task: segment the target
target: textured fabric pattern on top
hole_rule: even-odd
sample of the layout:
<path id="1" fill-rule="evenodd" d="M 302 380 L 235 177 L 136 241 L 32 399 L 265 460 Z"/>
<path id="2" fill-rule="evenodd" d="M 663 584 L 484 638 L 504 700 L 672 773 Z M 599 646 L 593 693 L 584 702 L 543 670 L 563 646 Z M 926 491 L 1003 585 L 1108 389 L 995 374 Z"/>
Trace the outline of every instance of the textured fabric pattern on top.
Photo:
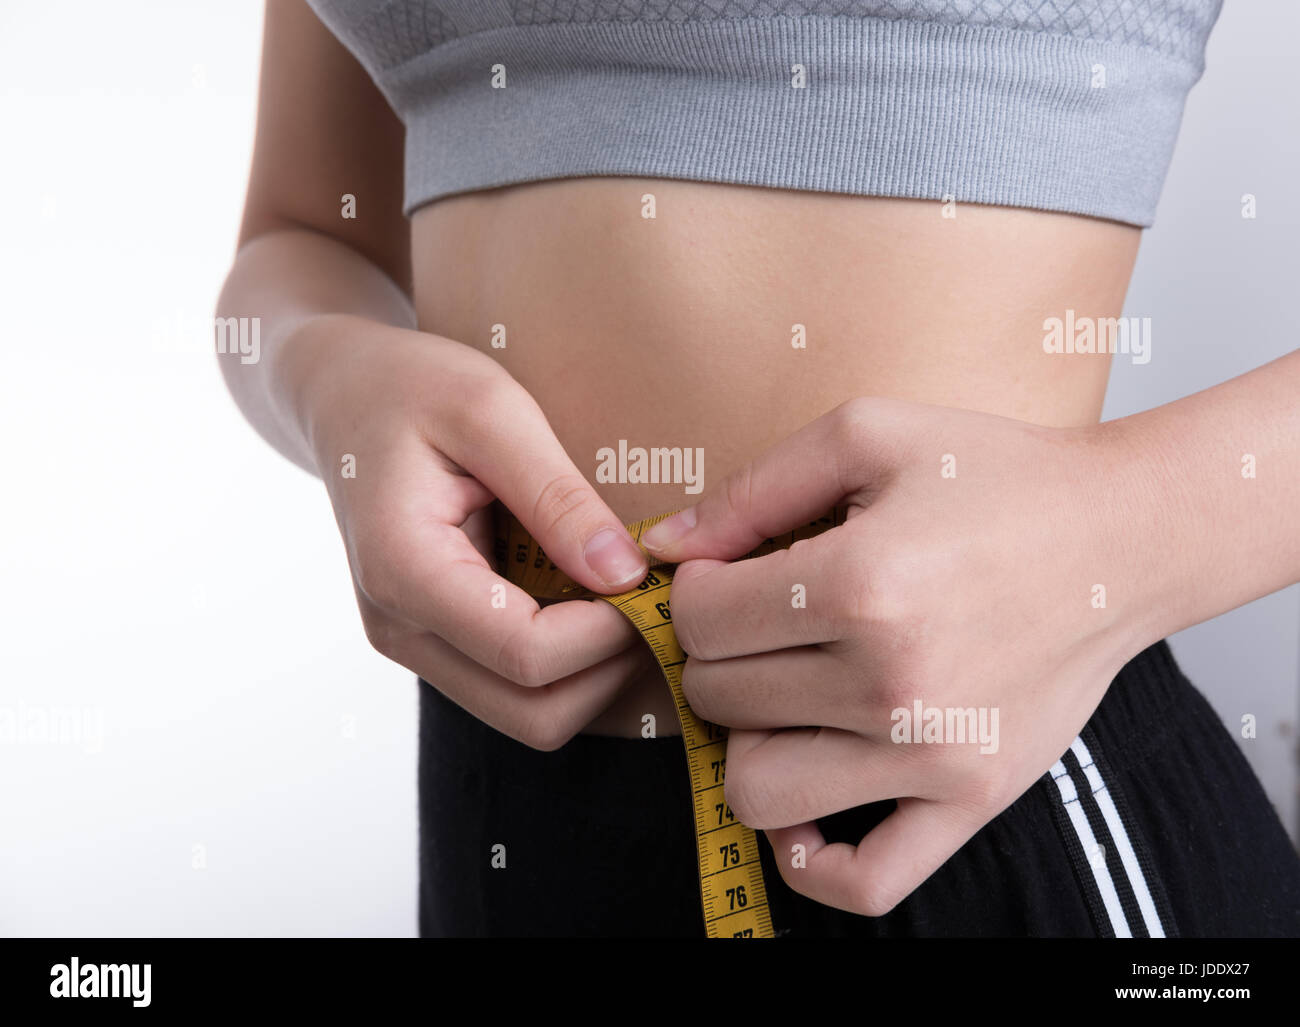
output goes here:
<path id="1" fill-rule="evenodd" d="M 1222 0 L 496 0 L 474 0 L 470 5 L 442 0 L 313 0 L 313 6 L 333 24 L 345 26 L 357 49 L 368 55 L 376 67 L 388 68 L 460 36 L 489 27 L 616 22 L 682 22 L 775 17 L 872 17 L 1031 31 L 1144 47 L 1197 62 L 1205 39 L 1219 12 Z M 480 10 L 469 16 L 459 13 L 476 5 Z"/>
<path id="2" fill-rule="evenodd" d="M 365 0 L 359 3 L 354 0 L 312 0 L 311 5 L 370 70 L 394 67 L 460 35 L 456 25 L 434 0 Z"/>
<path id="3" fill-rule="evenodd" d="M 1147 47 L 1172 55 L 1191 56 L 1199 48 L 1217 16 L 1219 4 L 1195 0 L 511 0 L 515 23 L 522 25 L 616 21 L 697 21 L 785 16 L 866 16 L 1035 31 Z"/>

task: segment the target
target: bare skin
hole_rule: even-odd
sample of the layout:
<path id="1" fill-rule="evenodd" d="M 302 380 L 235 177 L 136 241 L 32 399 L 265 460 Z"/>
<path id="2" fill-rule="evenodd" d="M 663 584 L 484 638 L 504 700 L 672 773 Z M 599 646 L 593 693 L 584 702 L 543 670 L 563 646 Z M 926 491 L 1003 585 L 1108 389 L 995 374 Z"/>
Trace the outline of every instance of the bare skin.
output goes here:
<path id="1" fill-rule="evenodd" d="M 1045 354 L 1043 320 L 1068 309 L 1097 318 L 1119 315 L 1141 235 L 1134 227 L 1075 216 L 966 205 L 946 219 L 939 204 L 645 179 L 582 179 L 540 183 L 455 197 L 420 208 L 412 219 L 414 297 L 420 328 L 473 345 L 499 362 L 538 401 L 562 446 L 594 483 L 599 448 L 632 445 L 702 448 L 706 488 L 805 424 L 853 396 L 877 395 L 988 412 L 1046 425 L 1071 426 L 1098 422 L 1109 369 L 1108 356 Z M 585 732 L 637 737 L 649 712 L 660 734 L 679 732 L 666 686 L 647 654 L 643 673 Z M 596 484 L 600 496 L 626 521 L 692 504 L 680 484 Z M 805 325 L 808 348 L 791 347 L 794 324 Z M 656 197 L 656 219 L 642 218 L 642 196 Z M 506 326 L 506 347 L 490 344 L 495 323 Z"/>
<path id="2" fill-rule="evenodd" d="M 608 603 L 575 601 L 541 608 L 489 565 L 488 508 L 495 498 L 514 511 L 565 572 L 594 591 L 617 592 L 640 581 L 644 567 L 620 523 L 651 513 L 692 506 L 655 544 L 681 569 L 674 585 L 674 623 L 689 655 L 683 686 L 695 707 L 732 730 L 725 795 L 741 820 L 767 831 L 775 846 L 805 844 L 810 862 L 786 883 L 821 903 L 881 916 L 1042 774 L 1092 712 L 1116 669 L 1151 642 L 1300 580 L 1300 351 L 1179 402 L 1099 426 L 1109 359 L 1044 352 L 1044 321 L 1066 316 L 1105 318 L 1119 314 L 1141 233 L 1135 228 L 1069 215 L 967 206 L 945 219 L 938 204 L 638 179 L 584 179 L 532 184 L 449 199 L 401 216 L 402 129 L 357 64 L 299 0 L 269 2 L 257 140 L 240 246 L 217 312 L 262 318 L 262 361 L 221 360 L 232 395 L 266 441 L 323 481 L 339 524 L 366 633 L 378 651 L 421 675 L 482 721 L 536 749 L 556 749 L 580 731 L 636 737 L 646 712 L 673 731 L 665 690 L 634 632 Z M 972 765 L 957 746 L 922 753 L 882 742 L 880 714 L 921 692 L 1005 710 L 1017 720 L 999 757 Z M 619 443 L 704 449 L 705 491 L 698 503 L 679 486 L 596 483 L 596 450 Z M 730 563 L 754 544 L 839 500 L 852 499 L 856 518 L 810 543 L 753 562 Z M 880 797 L 900 798 L 899 810 L 855 847 L 823 844 L 814 818 Z M 823 605 L 790 618 L 790 581 L 805 581 Z M 938 458 L 959 450 L 963 474 L 942 478 Z M 767 595 L 783 601 L 750 618 L 744 601 Z M 1110 585 L 1112 603 L 1089 604 L 1094 581 Z M 340 218 L 342 194 L 357 197 L 358 219 Z M 807 348 L 791 347 L 793 325 L 805 326 Z M 645 193 L 655 194 L 656 218 L 641 218 Z M 507 328 L 505 349 L 490 346 L 495 324 Z"/>

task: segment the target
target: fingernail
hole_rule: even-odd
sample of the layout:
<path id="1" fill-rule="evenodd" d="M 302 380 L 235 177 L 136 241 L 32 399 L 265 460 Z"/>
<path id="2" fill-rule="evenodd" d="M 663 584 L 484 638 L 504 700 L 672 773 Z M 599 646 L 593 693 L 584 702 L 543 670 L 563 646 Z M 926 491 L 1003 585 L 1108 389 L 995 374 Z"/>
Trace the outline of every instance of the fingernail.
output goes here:
<path id="1" fill-rule="evenodd" d="M 590 539 L 584 551 L 584 557 L 589 567 L 609 586 L 618 586 L 640 581 L 646 573 L 647 562 L 644 556 L 625 534 L 610 528 L 599 531 Z"/>
<path id="2" fill-rule="evenodd" d="M 653 527 L 642 536 L 641 541 L 642 545 L 649 549 L 661 549 L 677 541 L 696 526 L 696 511 L 694 507 L 689 507 L 665 519 Z"/>

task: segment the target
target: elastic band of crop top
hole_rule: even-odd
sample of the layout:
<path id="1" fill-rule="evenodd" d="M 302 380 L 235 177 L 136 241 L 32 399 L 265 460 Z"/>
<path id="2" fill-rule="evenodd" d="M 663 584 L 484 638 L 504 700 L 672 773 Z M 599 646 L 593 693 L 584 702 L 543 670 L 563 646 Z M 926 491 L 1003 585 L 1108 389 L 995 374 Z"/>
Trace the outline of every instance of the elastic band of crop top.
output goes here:
<path id="1" fill-rule="evenodd" d="M 480 28 L 389 64 L 384 50 L 339 12 L 348 0 L 312 0 L 368 69 L 407 127 L 405 210 L 466 191 L 572 176 L 642 176 L 864 195 L 992 204 L 1089 215 L 1145 227 L 1152 224 L 1188 92 L 1202 72 L 1204 36 L 1177 52 L 1129 43 L 1026 30 L 920 20 L 826 16 L 613 21 Z M 1213 23 L 1220 0 L 1189 0 L 1205 9 L 1204 31 Z M 505 70 L 505 88 L 493 88 L 493 68 Z M 806 86 L 795 88 L 796 65 L 802 66 Z"/>

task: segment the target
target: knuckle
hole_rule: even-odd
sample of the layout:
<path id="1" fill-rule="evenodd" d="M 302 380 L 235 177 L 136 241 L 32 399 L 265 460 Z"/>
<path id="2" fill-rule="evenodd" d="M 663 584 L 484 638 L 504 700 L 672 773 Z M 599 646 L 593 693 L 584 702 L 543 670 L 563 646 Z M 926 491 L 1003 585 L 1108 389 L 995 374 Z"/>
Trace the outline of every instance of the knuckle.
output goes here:
<path id="1" fill-rule="evenodd" d="M 861 423 L 871 421 L 882 403 L 878 397 L 864 395 L 850 398 L 842 403 L 835 411 L 842 417 L 847 420 Z"/>
<path id="2" fill-rule="evenodd" d="M 915 702 L 929 694 L 922 679 L 904 671 L 902 667 L 892 667 L 880 677 L 866 690 L 867 700 L 867 713 L 869 721 L 879 721 L 883 729 L 893 726 L 895 711 L 901 710 L 911 713 Z M 933 746 L 909 746 L 909 751 L 920 751 L 922 755 L 928 755 Z"/>
<path id="3" fill-rule="evenodd" d="M 869 877 L 857 884 L 853 891 L 852 901 L 856 911 L 861 915 L 872 917 L 880 917 L 890 912 L 905 896 L 890 888 L 879 880 Z"/>
<path id="4" fill-rule="evenodd" d="M 716 608 L 700 600 L 701 594 L 695 583 L 696 575 L 678 571 L 674 577 L 670 599 L 672 629 L 680 646 L 688 656 L 700 660 L 714 660 L 723 658 L 730 650 Z M 783 554 L 774 554 L 779 558 Z"/>
<path id="5" fill-rule="evenodd" d="M 394 609 L 396 605 L 396 591 L 391 574 L 384 563 L 371 559 L 362 558 L 358 563 L 355 574 L 357 588 L 371 602 L 376 606 L 385 609 Z"/>
<path id="6" fill-rule="evenodd" d="M 670 598 L 672 618 L 672 628 L 679 645 L 688 656 L 688 662 L 685 666 L 684 675 L 690 673 L 691 659 L 702 660 L 716 658 L 717 653 L 711 646 L 704 618 L 694 613 L 686 614 L 682 609 L 683 603 L 675 593 Z M 698 669 L 695 683 L 698 686 Z"/>
<path id="7" fill-rule="evenodd" d="M 905 636 L 910 629 L 915 613 L 913 608 L 914 576 L 908 569 L 908 558 L 898 553 L 869 552 L 861 548 L 848 558 L 848 583 L 837 608 L 845 630 L 857 632 L 867 629 L 881 636 L 879 641 L 886 641 L 892 636 Z"/>
<path id="8" fill-rule="evenodd" d="M 362 620 L 364 632 L 368 642 L 375 651 L 387 657 L 391 657 L 396 647 L 396 641 L 393 623 L 385 617 L 369 616 L 363 615 Z"/>
<path id="9" fill-rule="evenodd" d="M 564 746 L 572 737 L 575 732 L 573 728 L 564 723 L 549 702 L 537 702 L 530 705 L 516 736 L 519 741 L 533 749 L 544 752 L 553 752 Z"/>
<path id="10" fill-rule="evenodd" d="M 1009 796 L 1006 783 L 1000 778 L 989 773 L 976 773 L 964 775 L 961 787 L 961 794 L 957 804 L 961 810 L 984 819 L 992 811 L 999 811 L 1005 807 L 1014 796 Z"/>
<path id="11" fill-rule="evenodd" d="M 701 719 L 719 724 L 715 710 L 710 704 L 710 690 L 704 686 L 700 678 L 699 661 L 688 657 L 682 673 L 682 690 L 692 711 Z"/>
<path id="12" fill-rule="evenodd" d="M 753 509 L 753 494 L 754 484 L 752 463 L 746 463 L 728 476 L 723 483 L 723 495 L 727 508 L 738 513 L 746 513 Z"/>
<path id="13" fill-rule="evenodd" d="M 875 468 L 888 452 L 887 443 L 896 434 L 887 430 L 889 423 L 885 410 L 888 401 L 880 397 L 858 397 L 842 403 L 831 412 L 830 435 L 829 444 L 841 461 L 841 472 L 852 478 L 854 469 L 865 467 Z M 852 481 L 853 486 L 861 485 L 861 481 Z"/>
<path id="14" fill-rule="evenodd" d="M 486 427 L 495 427 L 508 417 L 511 408 L 509 383 L 494 373 L 465 374 L 455 380 L 455 401 L 446 405 L 445 410 L 451 428 L 459 435 L 472 435 Z"/>
<path id="15" fill-rule="evenodd" d="M 594 493 L 589 483 L 578 473 L 565 473 L 550 479 L 541 490 L 533 507 L 533 521 L 548 538 L 584 520 L 584 513 L 590 509 Z M 580 529 L 573 528 L 574 533 L 580 533 Z"/>
<path id="16" fill-rule="evenodd" d="M 528 688 L 537 688 L 550 682 L 547 670 L 549 662 L 537 639 L 526 633 L 521 632 L 512 635 L 505 640 L 498 654 L 497 662 L 500 673 L 512 682 Z"/>
<path id="17" fill-rule="evenodd" d="M 375 605 L 384 609 L 395 609 L 400 600 L 396 569 L 401 564 L 393 557 L 397 547 L 393 538 L 393 525 L 398 518 L 383 515 L 369 518 L 355 525 L 350 532 L 353 572 L 356 585 L 360 592 Z"/>
<path id="18" fill-rule="evenodd" d="M 832 428 L 837 440 L 847 444 L 866 439 L 876 418 L 877 404 L 874 397 L 855 397 L 842 403 L 831 412 Z"/>
<path id="19" fill-rule="evenodd" d="M 743 763 L 736 767 L 729 760 L 724 787 L 725 802 L 740 822 L 753 829 L 761 829 L 778 826 L 773 819 L 774 808 L 770 790 L 759 776 L 746 768 Z"/>
<path id="20" fill-rule="evenodd" d="M 480 380 L 476 387 L 478 391 L 475 407 L 471 408 L 476 421 L 498 435 L 514 436 L 521 424 L 521 415 L 540 411 L 531 395 L 515 379 L 499 374 L 493 374 Z"/>

